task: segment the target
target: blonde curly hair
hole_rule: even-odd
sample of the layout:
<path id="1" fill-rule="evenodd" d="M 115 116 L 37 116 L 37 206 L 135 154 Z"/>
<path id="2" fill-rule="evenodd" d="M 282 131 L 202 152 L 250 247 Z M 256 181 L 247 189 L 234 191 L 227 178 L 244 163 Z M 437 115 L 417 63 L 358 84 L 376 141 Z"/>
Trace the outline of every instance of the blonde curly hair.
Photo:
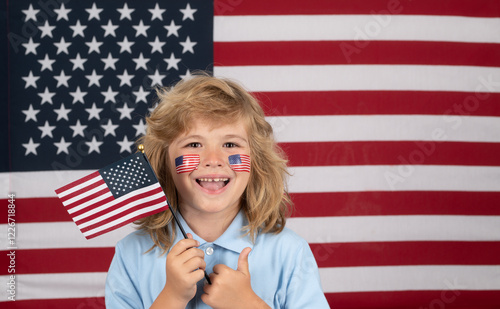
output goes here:
<path id="1" fill-rule="evenodd" d="M 168 153 L 170 143 L 176 138 L 189 130 L 192 119 L 201 118 L 215 124 L 241 121 L 245 124 L 248 136 L 252 162 L 249 182 L 241 198 L 241 206 L 249 222 L 244 228 L 253 241 L 258 233 L 280 233 L 283 229 L 292 205 L 286 186 L 287 168 L 287 161 L 284 153 L 274 140 L 272 127 L 265 119 L 264 113 L 257 100 L 240 85 L 231 80 L 213 77 L 206 74 L 198 74 L 189 79 L 181 81 L 171 88 L 161 88 L 157 90 L 159 104 L 147 119 L 147 133 L 137 142 L 144 145 L 145 152 L 174 211 L 178 209 L 178 193 L 175 187 L 171 173 Z M 170 211 L 166 211 L 138 220 L 139 228 L 150 235 L 154 243 L 152 249 L 158 245 L 165 254 L 173 244 L 175 229 Z M 167 228 L 170 223 L 172 228 Z"/>

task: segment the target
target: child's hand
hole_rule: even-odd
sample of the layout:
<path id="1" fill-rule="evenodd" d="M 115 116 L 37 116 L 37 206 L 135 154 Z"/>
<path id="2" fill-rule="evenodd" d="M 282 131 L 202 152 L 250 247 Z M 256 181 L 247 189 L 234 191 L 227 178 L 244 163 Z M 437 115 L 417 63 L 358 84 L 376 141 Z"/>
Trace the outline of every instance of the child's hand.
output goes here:
<path id="1" fill-rule="evenodd" d="M 193 239 L 191 234 L 187 234 L 189 239 L 180 240 L 177 244 L 173 246 L 166 259 L 166 276 L 167 278 L 163 293 L 170 296 L 175 296 L 179 302 L 183 303 L 185 307 L 190 300 L 196 295 L 196 283 L 204 278 L 204 272 L 206 265 L 204 258 L 204 251 L 195 247 L 199 246 L 199 242 Z"/>
<path id="2" fill-rule="evenodd" d="M 247 247 L 240 254 L 236 271 L 225 265 L 221 264 L 215 265 L 212 274 L 210 274 L 211 285 L 205 284 L 204 289 L 205 294 L 200 297 L 205 303 L 213 308 L 221 309 L 228 308 L 269 308 L 265 302 L 258 297 L 254 292 L 251 287 L 248 258 L 251 249 Z"/>

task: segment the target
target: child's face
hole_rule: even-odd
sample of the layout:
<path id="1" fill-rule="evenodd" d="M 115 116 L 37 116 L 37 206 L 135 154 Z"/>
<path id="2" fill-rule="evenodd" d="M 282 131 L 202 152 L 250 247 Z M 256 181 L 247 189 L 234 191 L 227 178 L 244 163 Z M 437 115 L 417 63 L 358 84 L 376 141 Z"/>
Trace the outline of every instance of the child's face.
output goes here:
<path id="1" fill-rule="evenodd" d="M 228 156 L 236 154 L 243 154 L 250 155 L 248 136 L 244 125 L 240 121 L 233 124 L 222 124 L 218 126 L 212 126 L 208 123 L 200 119 L 195 119 L 191 130 L 179 136 L 171 143 L 169 150 L 170 168 L 174 182 L 180 196 L 180 204 L 184 211 L 193 211 L 205 213 L 218 213 L 225 212 L 229 215 L 235 213 L 239 210 L 241 197 L 249 181 L 250 172 L 234 172 L 229 165 Z M 200 162 L 196 170 L 191 172 L 176 174 L 175 158 L 189 154 L 199 154 Z"/>

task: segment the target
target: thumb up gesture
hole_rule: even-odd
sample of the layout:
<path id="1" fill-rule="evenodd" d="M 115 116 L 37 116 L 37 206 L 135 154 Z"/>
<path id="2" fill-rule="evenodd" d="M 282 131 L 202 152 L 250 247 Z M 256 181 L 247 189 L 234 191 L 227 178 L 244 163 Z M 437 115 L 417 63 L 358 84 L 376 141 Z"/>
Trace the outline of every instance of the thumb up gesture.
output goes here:
<path id="1" fill-rule="evenodd" d="M 247 247 L 239 254 L 237 269 L 235 270 L 225 265 L 221 264 L 215 265 L 212 274 L 210 274 L 211 285 L 206 284 L 204 287 L 204 293 L 201 297 L 202 301 L 213 308 L 219 309 L 230 308 L 269 308 L 266 303 L 255 294 L 251 286 L 248 258 L 251 248 Z"/>

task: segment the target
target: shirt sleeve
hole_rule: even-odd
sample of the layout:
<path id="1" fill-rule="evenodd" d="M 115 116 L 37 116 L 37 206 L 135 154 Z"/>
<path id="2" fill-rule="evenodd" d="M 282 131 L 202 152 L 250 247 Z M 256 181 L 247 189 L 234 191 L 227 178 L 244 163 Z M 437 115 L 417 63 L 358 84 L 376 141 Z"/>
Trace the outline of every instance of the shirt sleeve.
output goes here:
<path id="1" fill-rule="evenodd" d="M 286 294 L 286 301 L 285 308 L 287 309 L 302 308 L 313 308 L 317 309 L 330 308 L 323 291 L 320 280 L 318 268 L 317 264 L 308 244 L 305 240 L 301 239 L 300 243 L 297 246 L 298 249 L 296 253 L 295 265 L 293 265 L 293 270 L 290 276 Z"/>
<path id="2" fill-rule="evenodd" d="M 107 309 L 112 309 L 143 308 L 143 303 L 139 292 L 138 292 L 136 272 L 133 268 L 135 263 L 128 263 L 125 261 L 127 257 L 122 247 L 122 243 L 120 242 L 116 245 L 115 254 L 111 263 L 107 276 L 105 290 L 105 303 Z"/>

